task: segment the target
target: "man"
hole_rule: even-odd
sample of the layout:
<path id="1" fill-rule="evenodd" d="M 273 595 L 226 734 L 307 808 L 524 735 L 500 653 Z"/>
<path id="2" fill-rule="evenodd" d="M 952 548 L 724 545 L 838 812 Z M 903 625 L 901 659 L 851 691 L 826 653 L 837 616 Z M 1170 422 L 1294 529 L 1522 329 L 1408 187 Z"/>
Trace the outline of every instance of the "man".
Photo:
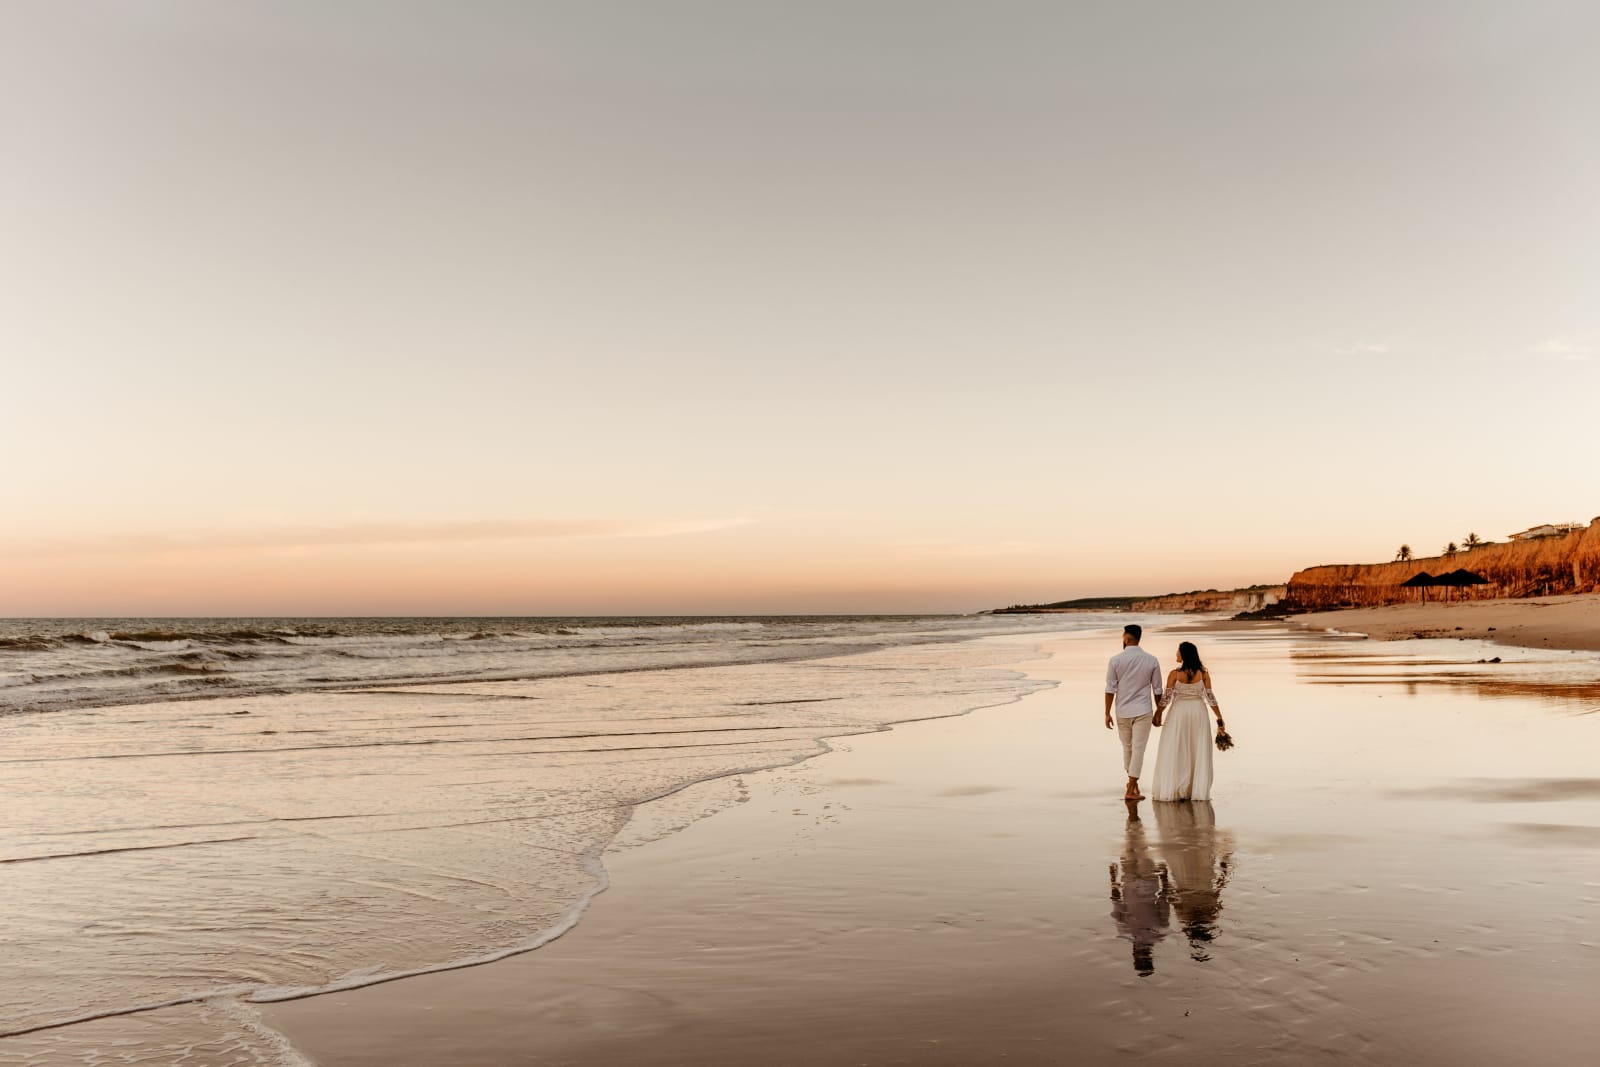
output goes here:
<path id="1" fill-rule="evenodd" d="M 1122 638 L 1124 650 L 1109 661 L 1106 675 L 1105 726 L 1113 729 L 1113 704 L 1116 712 L 1116 727 L 1122 744 L 1127 782 L 1124 799 L 1143 800 L 1138 783 L 1155 707 L 1164 693 L 1159 661 L 1139 647 L 1143 630 L 1137 623 L 1125 626 Z"/>

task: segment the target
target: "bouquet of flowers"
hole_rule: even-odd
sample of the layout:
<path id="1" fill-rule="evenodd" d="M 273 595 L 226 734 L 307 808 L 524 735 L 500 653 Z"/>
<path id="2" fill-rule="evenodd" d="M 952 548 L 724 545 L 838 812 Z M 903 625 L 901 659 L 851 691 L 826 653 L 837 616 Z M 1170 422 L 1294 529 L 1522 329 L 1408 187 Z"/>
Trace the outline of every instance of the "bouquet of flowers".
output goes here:
<path id="1" fill-rule="evenodd" d="M 1230 735 L 1223 729 L 1219 728 L 1215 740 L 1216 747 L 1220 751 L 1227 751 L 1234 747 L 1234 742 Z"/>

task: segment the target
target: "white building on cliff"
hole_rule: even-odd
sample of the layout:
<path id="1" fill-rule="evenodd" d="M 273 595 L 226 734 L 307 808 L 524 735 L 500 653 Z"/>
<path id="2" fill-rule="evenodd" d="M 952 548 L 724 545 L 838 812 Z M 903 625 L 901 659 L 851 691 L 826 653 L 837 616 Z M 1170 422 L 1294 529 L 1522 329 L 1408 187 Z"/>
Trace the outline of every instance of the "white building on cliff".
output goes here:
<path id="1" fill-rule="evenodd" d="M 1509 534 L 1509 540 L 1513 542 L 1524 541 L 1563 536 L 1574 531 L 1583 529 L 1582 524 L 1543 524 L 1518 533 Z"/>

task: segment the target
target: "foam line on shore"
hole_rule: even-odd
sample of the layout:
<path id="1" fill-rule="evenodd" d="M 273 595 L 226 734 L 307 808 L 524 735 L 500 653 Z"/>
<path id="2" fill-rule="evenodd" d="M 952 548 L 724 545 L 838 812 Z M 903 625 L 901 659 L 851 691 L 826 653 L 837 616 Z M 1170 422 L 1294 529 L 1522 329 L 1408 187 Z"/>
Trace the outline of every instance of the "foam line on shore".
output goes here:
<path id="1" fill-rule="evenodd" d="M 641 808 L 708 782 L 794 766 L 834 750 L 829 739 L 892 731 L 896 725 L 965 716 L 981 710 L 1013 704 L 1041 690 L 1055 688 L 1060 682 L 1029 678 L 1026 672 L 1016 669 L 984 667 L 1021 683 L 1024 688 L 1001 699 L 987 701 L 946 713 L 906 718 L 878 724 L 811 724 L 834 731 L 810 740 L 812 749 L 780 762 L 765 761 L 710 773 L 624 805 L 627 815 L 609 837 L 583 853 L 573 853 L 590 880 L 589 886 L 551 924 L 513 945 L 441 962 L 395 971 L 355 971 L 321 984 L 300 986 L 238 985 L 193 992 L 170 998 L 36 1022 L 24 1027 L 0 1031 L 0 1038 L 17 1037 L 96 1021 L 203 1003 L 276 1003 L 353 990 L 403 979 L 485 965 L 537 950 L 574 930 L 595 898 L 611 885 L 602 857 Z M 1016 663 L 1050 658 L 1051 654 L 1037 644 L 1021 646 Z M 175 844 L 104 850 L 76 855 L 159 849 L 206 842 L 183 842 Z M 65 758 L 70 760 L 191 754 L 166 752 Z M 649 750 L 712 747 L 759 743 L 747 741 L 690 746 L 646 746 Z M 20 857 L 11 862 L 64 858 L 60 856 Z M 0 761 L 22 763 L 58 761 L 47 759 Z M 383 747 L 394 743 L 371 745 L 309 747 Z M 591 750 L 608 752 L 636 750 L 631 748 Z M 287 1061 L 292 1066 L 306 1062 L 301 1058 Z M 440 742 L 403 742 L 408 745 Z M 263 750 L 237 750 L 258 753 Z"/>
<path id="2" fill-rule="evenodd" d="M 277 1003 L 363 988 L 403 979 L 486 965 L 537 950 L 565 935 L 576 927 L 595 897 L 610 887 L 610 877 L 601 859 L 626 826 L 626 822 L 609 839 L 580 858 L 585 869 L 595 880 L 593 886 L 567 909 L 555 923 L 521 944 L 469 957 L 402 971 L 349 976 L 318 986 L 255 989 L 242 997 L 250 1003 Z M 641 808 L 708 782 L 791 767 L 834 751 L 829 739 L 868 733 L 890 732 L 898 725 L 965 716 L 985 709 L 1017 703 L 1033 693 L 1061 684 L 1055 681 L 1004 700 L 974 706 L 951 714 L 901 720 L 867 729 L 855 729 L 817 739 L 817 750 L 782 763 L 751 767 L 707 775 L 630 805 L 630 820 Z M 1009 671 L 1020 679 L 1025 672 Z M 1042 653 L 1037 645 L 1030 651 Z"/>
<path id="3" fill-rule="evenodd" d="M 582 867 L 594 880 L 590 888 L 571 905 L 555 923 L 521 944 L 453 961 L 400 971 L 350 975 L 319 986 L 257 988 L 241 998 L 248 1003 L 274 1003 L 351 990 L 412 977 L 485 965 L 535 950 L 558 939 L 575 928 L 593 899 L 610 887 L 610 877 L 599 857 L 603 848 L 581 856 Z"/>

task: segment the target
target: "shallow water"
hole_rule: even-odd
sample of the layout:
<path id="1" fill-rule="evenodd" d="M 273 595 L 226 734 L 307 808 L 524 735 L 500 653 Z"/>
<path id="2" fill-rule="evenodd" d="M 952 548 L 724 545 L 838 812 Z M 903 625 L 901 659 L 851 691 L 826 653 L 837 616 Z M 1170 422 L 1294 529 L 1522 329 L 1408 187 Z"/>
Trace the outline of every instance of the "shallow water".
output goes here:
<path id="1" fill-rule="evenodd" d="M 606 878 L 599 856 L 639 804 L 703 781 L 794 762 L 827 750 L 825 739 L 1008 701 L 1044 685 L 989 666 L 1010 656 L 965 638 L 1027 628 L 1027 621 L 878 620 L 640 627 L 620 649 L 591 634 L 586 673 L 548 676 L 571 659 L 524 654 L 519 665 L 502 649 L 494 669 L 547 677 L 415 684 L 69 708 L 0 717 L 0 771 L 6 777 L 7 817 L 0 838 L 0 942 L 7 946 L 0 1005 L 0 1061 L 42 1062 L 35 1049 L 62 1046 L 72 1022 L 176 1003 L 195 1003 L 171 1017 L 234 1029 L 195 1038 L 215 1055 L 277 1055 L 237 1031 L 232 1003 L 268 1001 L 522 952 L 569 928 Z M 737 798 L 724 794 L 714 803 L 654 805 L 648 823 L 659 837 Z M 711 666 L 639 669 L 692 655 Z M 147 1039 L 129 1039 L 120 1056 L 132 1057 Z M 42 1045 L 23 1036 L 32 1030 L 51 1034 Z"/>

